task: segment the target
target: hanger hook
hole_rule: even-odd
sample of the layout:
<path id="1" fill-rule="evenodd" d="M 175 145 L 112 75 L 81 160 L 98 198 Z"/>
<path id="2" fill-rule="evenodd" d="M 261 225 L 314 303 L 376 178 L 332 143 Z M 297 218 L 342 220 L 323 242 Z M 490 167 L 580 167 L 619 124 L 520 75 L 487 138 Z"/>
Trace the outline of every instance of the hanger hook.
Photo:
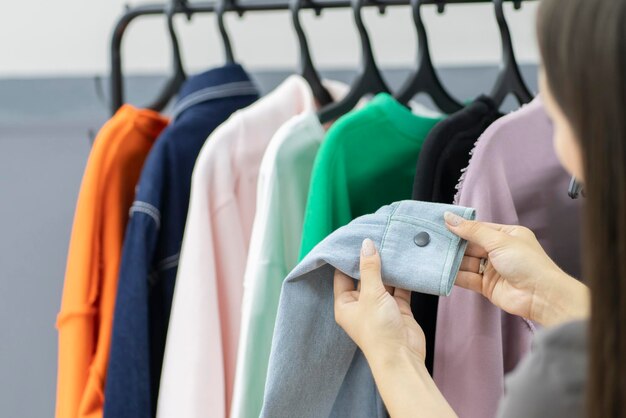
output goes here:
<path id="1" fill-rule="evenodd" d="M 418 39 L 417 69 L 405 83 L 395 96 L 400 103 L 407 104 L 419 93 L 426 93 L 437 107 L 445 113 L 451 114 L 461 109 L 463 105 L 450 95 L 441 82 L 433 65 L 430 53 L 427 32 L 421 14 L 421 6 L 426 2 L 423 0 L 411 0 L 410 3 L 415 27 Z"/>
<path id="2" fill-rule="evenodd" d="M 174 17 L 176 13 L 179 6 L 185 8 L 186 5 L 184 0 L 172 0 L 168 5 L 166 10 L 167 24 L 168 30 L 172 41 L 173 63 L 175 74 L 178 74 L 184 77 L 185 73 L 182 62 L 180 47 L 174 24 Z"/>
<path id="3" fill-rule="evenodd" d="M 355 23 L 360 37 L 362 49 L 362 57 L 361 70 L 346 96 L 341 100 L 323 108 L 318 113 L 318 117 L 322 124 L 329 122 L 353 109 L 360 99 L 367 94 L 389 93 L 390 91 L 377 66 L 374 58 L 368 34 L 363 22 L 361 11 L 364 0 L 351 0 L 351 6 L 354 16 Z"/>
<path id="4" fill-rule="evenodd" d="M 228 5 L 232 5 L 230 0 L 217 0 L 215 4 L 215 14 L 216 14 L 219 31 L 223 41 L 225 57 L 228 64 L 234 63 L 234 56 L 231 43 L 230 38 L 226 29 L 224 21 L 224 14 Z"/>
<path id="5" fill-rule="evenodd" d="M 292 17 L 293 26 L 297 36 L 301 53 L 300 66 L 300 70 L 303 71 L 310 66 L 312 66 L 308 44 L 304 30 L 300 20 L 300 11 L 302 7 L 305 0 L 291 0 L 289 4 L 290 9 Z"/>
<path id="6" fill-rule="evenodd" d="M 422 18 L 421 12 L 422 0 L 411 0 L 410 2 L 412 10 L 413 18 L 417 33 L 418 37 L 418 46 L 419 62 L 423 62 L 423 59 L 428 59 L 430 62 L 430 56 L 427 33 Z"/>
<path id="7" fill-rule="evenodd" d="M 165 15 L 167 19 L 167 26 L 171 41 L 172 49 L 172 61 L 174 73 L 172 77 L 168 79 L 163 90 L 155 101 L 147 106 L 150 109 L 160 111 L 164 109 L 170 101 L 178 92 L 186 77 L 182 62 L 180 47 L 174 24 L 174 16 L 181 11 L 186 12 L 184 0 L 171 0 L 165 7 Z"/>
<path id="8" fill-rule="evenodd" d="M 499 28 L 501 36 L 502 44 L 503 51 L 505 52 L 505 59 L 511 58 L 512 54 L 512 42 L 509 28 L 506 19 L 503 8 L 504 0 L 494 0 L 494 6 L 496 18 Z"/>
<path id="9" fill-rule="evenodd" d="M 509 93 L 513 93 L 520 103 L 527 103 L 531 101 L 533 97 L 532 93 L 525 84 L 515 57 L 510 31 L 506 19 L 503 8 L 504 0 L 493 0 L 495 14 L 499 29 L 502 45 L 502 66 L 500 74 L 493 91 L 492 96 L 497 103 L 501 105 Z"/>
<path id="10" fill-rule="evenodd" d="M 307 0 L 290 0 L 289 6 L 292 16 L 293 25 L 299 42 L 300 54 L 299 69 L 302 76 L 308 83 L 316 100 L 320 106 L 324 106 L 333 102 L 333 98 L 323 84 L 312 60 L 305 33 L 302 25 L 300 21 L 300 11 L 303 5 Z"/>
<path id="11" fill-rule="evenodd" d="M 362 17 L 362 11 L 364 0 L 351 0 L 351 7 L 353 11 L 355 22 L 360 38 L 362 48 L 362 52 L 363 56 L 362 58 L 364 62 L 374 62 L 374 58 L 370 39 Z"/>

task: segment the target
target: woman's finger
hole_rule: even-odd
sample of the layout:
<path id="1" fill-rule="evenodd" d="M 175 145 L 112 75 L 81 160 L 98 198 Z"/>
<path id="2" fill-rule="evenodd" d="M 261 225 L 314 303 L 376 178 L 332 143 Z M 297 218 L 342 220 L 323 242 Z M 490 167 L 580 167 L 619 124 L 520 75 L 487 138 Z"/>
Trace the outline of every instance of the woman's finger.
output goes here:
<path id="1" fill-rule="evenodd" d="M 468 256 L 480 258 L 487 258 L 488 254 L 486 250 L 478 244 L 469 242 L 467 246 L 465 254 Z"/>
<path id="2" fill-rule="evenodd" d="M 481 258 L 472 257 L 464 256 L 461 263 L 460 270 L 461 271 L 474 273 L 478 273 L 480 268 Z"/>
<path id="3" fill-rule="evenodd" d="M 478 274 L 464 271 L 460 271 L 457 275 L 455 285 L 460 287 L 466 289 L 482 294 L 482 284 L 483 276 Z"/>
<path id="4" fill-rule="evenodd" d="M 495 250 L 510 239 L 509 235 L 501 231 L 499 226 L 494 224 L 490 225 L 475 221 L 469 221 L 451 212 L 446 212 L 444 216 L 448 229 L 460 237 L 467 240 L 472 243 L 478 244 L 488 252 Z"/>
<path id="5" fill-rule="evenodd" d="M 335 270 L 334 279 L 334 296 L 336 302 L 340 297 L 344 292 L 355 291 L 354 280 L 339 270 Z"/>
<path id="6" fill-rule="evenodd" d="M 404 289 L 399 288 L 395 288 L 393 295 L 393 296 L 402 300 L 408 304 L 410 307 L 411 297 L 411 291 Z"/>
<path id="7" fill-rule="evenodd" d="M 380 258 L 373 241 L 369 239 L 365 239 L 362 245 L 360 261 L 361 285 L 361 291 L 367 293 L 373 294 L 385 289 L 381 277 L 381 263 Z"/>
<path id="8" fill-rule="evenodd" d="M 389 293 L 393 295 L 393 289 L 395 289 L 391 286 L 384 285 L 385 289 L 388 293 Z M 361 280 L 359 280 L 357 284 L 357 291 L 360 292 L 361 288 Z"/>

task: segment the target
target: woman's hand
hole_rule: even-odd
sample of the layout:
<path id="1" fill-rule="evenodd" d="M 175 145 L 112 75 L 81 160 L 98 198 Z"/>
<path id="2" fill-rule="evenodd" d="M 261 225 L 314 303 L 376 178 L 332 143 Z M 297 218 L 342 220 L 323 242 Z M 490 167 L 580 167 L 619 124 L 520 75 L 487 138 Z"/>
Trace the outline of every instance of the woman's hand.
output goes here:
<path id="1" fill-rule="evenodd" d="M 447 226 L 452 232 L 469 241 L 468 247 L 456 280 L 456 285 L 480 293 L 497 306 L 509 313 L 533 320 L 545 326 L 553 325 L 570 320 L 587 317 L 589 309 L 589 296 L 587 287 L 564 273 L 547 255 L 532 232 L 526 228 L 518 226 L 511 226 L 469 221 L 448 212 L 445 216 Z M 481 259 L 489 260 L 483 274 L 479 273 Z"/>
<path id="2" fill-rule="evenodd" d="M 363 243 L 360 262 L 361 278 L 356 290 L 354 280 L 336 269 L 334 280 L 335 310 L 335 317 L 337 322 L 348 334 L 362 350 L 367 357 L 377 352 L 408 350 L 409 354 L 414 355 L 423 362 L 425 358 L 425 337 L 423 331 L 414 319 L 410 306 L 411 291 L 384 286 L 381 277 L 381 261 L 373 242 L 367 238 Z"/>
<path id="3" fill-rule="evenodd" d="M 418 416 L 443 418 L 457 417 L 436 386 L 425 366 L 425 338 L 422 330 L 414 319 L 410 307 L 410 291 L 384 286 L 381 277 L 381 261 L 373 242 L 368 239 L 363 242 L 360 261 L 361 279 L 356 290 L 354 280 L 340 272 L 336 271 L 334 280 L 335 316 L 337 322 L 363 351 L 370 366 L 378 388 L 390 415 L 395 418 L 412 418 Z"/>

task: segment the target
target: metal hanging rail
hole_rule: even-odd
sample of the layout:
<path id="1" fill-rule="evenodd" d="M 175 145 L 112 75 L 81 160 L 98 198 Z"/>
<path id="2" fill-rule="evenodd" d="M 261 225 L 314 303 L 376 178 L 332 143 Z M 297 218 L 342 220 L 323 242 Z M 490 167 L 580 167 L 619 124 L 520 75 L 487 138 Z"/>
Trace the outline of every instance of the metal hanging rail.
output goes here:
<path id="1" fill-rule="evenodd" d="M 150 4 L 128 7 L 125 12 L 116 23 L 110 44 L 111 62 L 110 73 L 111 107 L 113 114 L 124 104 L 124 83 L 122 71 L 121 44 L 124 34 L 130 23 L 136 19 L 143 16 L 165 15 L 167 11 L 168 5 L 164 4 Z M 228 2 L 224 11 L 238 13 L 240 16 L 248 12 L 289 10 L 289 0 L 241 0 Z M 312 9 L 319 15 L 323 9 L 351 8 L 351 0 L 309 0 L 302 5 L 302 9 Z M 188 3 L 183 7 L 176 7 L 175 14 L 185 14 L 189 19 L 193 14 L 206 13 L 211 13 L 215 11 L 215 2 L 204 2 L 200 3 Z M 438 5 L 438 12 L 443 12 L 445 5 L 456 4 L 491 3 L 493 0 L 423 0 L 424 4 Z M 382 1 L 366 0 L 364 6 L 369 7 L 377 7 L 382 14 L 387 7 L 410 5 L 410 0 L 386 0 Z M 522 2 L 527 0 L 504 0 L 508 2 L 513 2 L 516 9 L 520 7 Z"/>

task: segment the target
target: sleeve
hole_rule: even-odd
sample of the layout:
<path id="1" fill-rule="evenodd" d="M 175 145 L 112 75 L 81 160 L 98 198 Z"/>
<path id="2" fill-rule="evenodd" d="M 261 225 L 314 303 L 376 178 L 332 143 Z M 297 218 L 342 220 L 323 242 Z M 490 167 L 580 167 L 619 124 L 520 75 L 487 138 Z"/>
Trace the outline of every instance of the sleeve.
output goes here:
<path id="1" fill-rule="evenodd" d="M 586 366 L 584 343 L 584 338 L 579 331 L 582 327 L 576 323 L 572 323 L 555 330 L 539 339 L 533 347 L 532 351 L 506 379 L 506 393 L 500 404 L 497 417 L 505 418 L 552 417 L 559 418 L 579 417 L 583 415 L 585 410 L 584 399 L 584 386 Z"/>
<path id="2" fill-rule="evenodd" d="M 98 138 L 94 146 L 85 170 L 77 203 L 68 253 L 61 308 L 57 317 L 58 339 L 58 360 L 56 414 L 56 418 L 72 418 L 78 415 L 79 407 L 88 379 L 90 364 L 96 343 L 94 335 L 97 331 L 96 324 L 96 302 L 99 283 L 98 264 L 98 216 L 100 209 L 96 202 L 99 202 L 99 177 L 101 169 L 98 155 L 103 153 L 102 145 L 108 138 Z"/>
<path id="3" fill-rule="evenodd" d="M 381 417 L 376 413 L 378 398 L 373 379 L 364 356 L 357 355 L 357 347 L 334 320 L 332 289 L 333 266 L 327 264 L 310 273 L 288 278 L 283 285 L 279 305 L 267 377 L 261 418 L 324 417 L 348 415 L 334 414 L 348 402 L 353 408 L 350 417 Z"/>
<path id="4" fill-rule="evenodd" d="M 150 360 L 149 309 L 149 279 L 151 262 L 158 236 L 158 231 L 154 216 L 159 213 L 148 214 L 149 211 L 134 211 L 127 229 L 123 250 L 114 315 L 110 360 L 108 365 L 105 395 L 104 414 L 105 418 L 142 417 L 150 418 L 153 414 L 152 409 Z"/>

